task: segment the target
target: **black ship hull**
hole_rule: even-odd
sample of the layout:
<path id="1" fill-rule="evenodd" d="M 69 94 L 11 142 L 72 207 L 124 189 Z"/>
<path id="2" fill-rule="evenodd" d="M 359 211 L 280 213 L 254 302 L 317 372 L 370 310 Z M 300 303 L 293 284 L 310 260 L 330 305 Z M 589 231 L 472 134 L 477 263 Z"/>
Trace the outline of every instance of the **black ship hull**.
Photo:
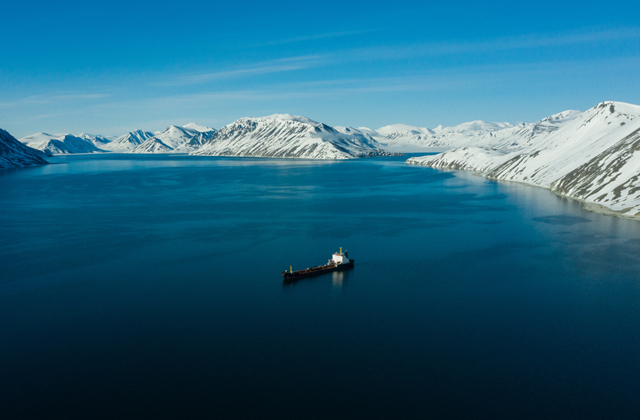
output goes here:
<path id="1" fill-rule="evenodd" d="M 351 260 L 347 263 L 335 265 L 336 264 L 330 264 L 322 266 L 311 267 L 303 270 L 294 271 L 292 272 L 286 271 L 282 273 L 283 278 L 285 283 L 289 282 L 293 282 L 301 279 L 320 275 L 332 272 L 337 271 L 347 270 L 353 268 L 355 260 Z"/>

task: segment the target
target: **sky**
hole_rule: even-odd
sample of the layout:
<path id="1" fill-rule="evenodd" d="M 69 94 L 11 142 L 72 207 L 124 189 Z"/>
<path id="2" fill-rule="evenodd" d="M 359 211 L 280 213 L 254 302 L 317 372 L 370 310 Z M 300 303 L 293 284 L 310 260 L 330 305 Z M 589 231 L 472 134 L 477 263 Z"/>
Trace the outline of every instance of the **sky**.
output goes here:
<path id="1" fill-rule="evenodd" d="M 242 117 L 256 117 L 280 113 L 299 114 L 330 125 L 377 128 L 398 123 L 425 127 L 450 126 L 473 120 L 505 122 L 532 122 L 567 109 L 586 110 L 605 100 L 640 103 L 640 1 L 473 2 L 459 1 L 422 2 L 398 1 L 328 1 L 310 3 L 286 1 L 170 1 L 143 2 L 114 0 L 107 2 L 22 0 L 1 2 L 0 49 L 0 126 L 18 138 L 38 132 L 57 133 L 120 135 L 135 129 L 154 131 L 191 122 L 218 128 Z"/>

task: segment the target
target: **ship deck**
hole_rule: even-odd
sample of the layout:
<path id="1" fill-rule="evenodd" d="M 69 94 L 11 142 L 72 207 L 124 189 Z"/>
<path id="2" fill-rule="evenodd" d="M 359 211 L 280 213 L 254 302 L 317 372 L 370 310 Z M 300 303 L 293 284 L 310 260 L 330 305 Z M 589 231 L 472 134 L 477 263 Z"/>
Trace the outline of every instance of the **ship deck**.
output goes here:
<path id="1" fill-rule="evenodd" d="M 327 265 L 311 267 L 306 269 L 290 272 L 286 271 L 282 273 L 285 282 L 290 282 L 309 277 L 321 275 L 327 273 L 353 268 L 355 260 L 351 260 L 347 263 L 343 264 L 327 264 Z"/>

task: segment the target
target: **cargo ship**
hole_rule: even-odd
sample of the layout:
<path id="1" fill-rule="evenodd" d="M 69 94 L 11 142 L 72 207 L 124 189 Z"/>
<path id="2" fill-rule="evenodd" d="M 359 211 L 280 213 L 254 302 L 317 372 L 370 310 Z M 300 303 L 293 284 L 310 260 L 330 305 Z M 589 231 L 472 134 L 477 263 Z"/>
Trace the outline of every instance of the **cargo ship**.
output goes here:
<path id="1" fill-rule="evenodd" d="M 348 258 L 348 250 L 343 253 L 341 247 L 339 252 L 333 254 L 331 259 L 329 259 L 326 265 L 312 267 L 297 271 L 293 271 L 291 265 L 289 270 L 281 273 L 285 282 L 290 282 L 305 278 L 319 275 L 335 271 L 347 270 L 354 267 L 355 260 Z"/>

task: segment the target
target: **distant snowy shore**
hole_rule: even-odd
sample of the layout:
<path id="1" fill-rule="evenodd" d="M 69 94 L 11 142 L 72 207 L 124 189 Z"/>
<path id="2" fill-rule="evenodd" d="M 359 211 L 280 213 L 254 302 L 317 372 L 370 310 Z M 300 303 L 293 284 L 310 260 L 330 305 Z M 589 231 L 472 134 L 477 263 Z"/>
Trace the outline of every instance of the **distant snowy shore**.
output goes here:
<path id="1" fill-rule="evenodd" d="M 521 125 L 493 132 L 490 137 L 479 136 L 470 140 L 466 145 L 435 155 L 416 157 L 407 160 L 407 164 L 428 166 L 437 168 L 473 171 L 489 179 L 513 181 L 549 189 L 557 194 L 582 201 L 587 210 L 624 217 L 640 219 L 640 106 L 617 102 L 603 102 L 584 112 L 568 111 L 548 117 L 536 123 Z"/>

